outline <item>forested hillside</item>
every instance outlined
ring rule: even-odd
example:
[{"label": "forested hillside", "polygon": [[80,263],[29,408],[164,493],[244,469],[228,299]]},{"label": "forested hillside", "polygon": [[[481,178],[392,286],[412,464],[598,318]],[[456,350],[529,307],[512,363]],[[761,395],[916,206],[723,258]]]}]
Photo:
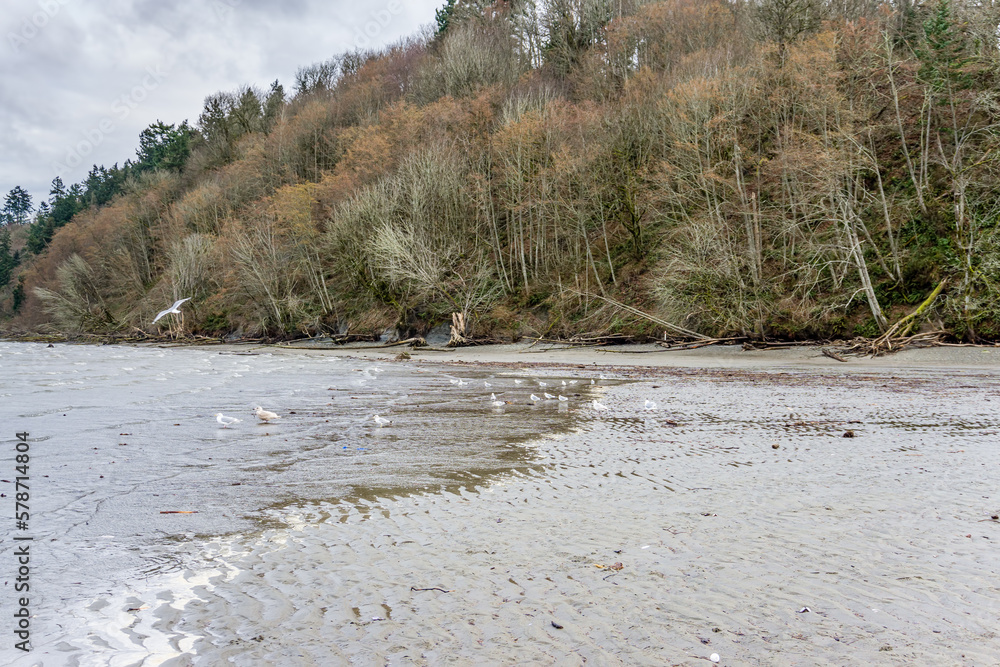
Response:
[{"label": "forested hillside", "polygon": [[449,0],[438,14],[437,28],[377,52],[350,52],[302,69],[288,93],[280,84],[211,95],[196,123],[157,123],[143,134],[135,161],[94,170],[86,182],[68,187],[54,182],[52,199],[27,225],[8,224],[23,245],[15,262],[0,230],[0,295],[9,330],[111,333],[166,331],[150,320],[176,298],[192,297],[184,307],[185,333],[287,336],[397,329],[400,335],[420,334],[461,312],[471,337],[623,333],[659,337],[693,331],[704,335],[791,338],[875,336],[942,287],[920,324],[966,340],[1000,338],[1000,102],[997,4],[967,0],[874,2],[866,0],[508,0]]}]

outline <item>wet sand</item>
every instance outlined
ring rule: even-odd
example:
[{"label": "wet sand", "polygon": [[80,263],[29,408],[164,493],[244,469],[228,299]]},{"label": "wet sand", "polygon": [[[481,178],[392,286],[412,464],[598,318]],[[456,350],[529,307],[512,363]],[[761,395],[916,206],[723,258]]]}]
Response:
[{"label": "wet sand", "polygon": [[[586,379],[601,373],[635,382],[592,389],[609,410],[593,411],[587,394],[566,402],[575,429],[531,440],[526,466],[415,491],[373,489],[347,496],[287,503],[268,509],[266,529],[191,541],[186,570],[157,575],[64,611],[65,634],[18,664],[169,665],[489,664],[706,665],[714,652],[724,665],[997,665],[1000,652],[1000,523],[989,518],[1000,510],[1000,376],[994,350],[965,349],[843,364],[802,352],[762,361],[724,351],[696,368],[651,366],[665,355],[616,355],[614,368],[592,351],[550,352],[543,367],[527,366],[522,351],[479,352],[474,366],[497,376]],[[505,416],[530,421],[539,413],[519,396],[538,387],[511,389]],[[476,353],[462,350],[449,358],[459,370]],[[445,361],[438,353],[416,353],[418,359]],[[659,405],[655,412],[642,409],[647,397]]]}]

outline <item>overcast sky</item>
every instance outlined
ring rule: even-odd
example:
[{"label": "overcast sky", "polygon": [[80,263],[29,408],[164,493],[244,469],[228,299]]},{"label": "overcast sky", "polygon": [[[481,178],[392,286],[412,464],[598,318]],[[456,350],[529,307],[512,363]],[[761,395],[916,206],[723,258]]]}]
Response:
[{"label": "overcast sky", "polygon": [[17,184],[31,192],[35,205],[48,198],[50,182],[59,174],[67,185],[84,180],[93,164],[110,166],[135,156],[139,133],[152,122],[196,122],[206,95],[248,84],[265,88],[277,78],[290,94],[296,69],[353,48],[388,44],[433,22],[435,10],[444,0],[1,0],[0,25],[0,198]]}]

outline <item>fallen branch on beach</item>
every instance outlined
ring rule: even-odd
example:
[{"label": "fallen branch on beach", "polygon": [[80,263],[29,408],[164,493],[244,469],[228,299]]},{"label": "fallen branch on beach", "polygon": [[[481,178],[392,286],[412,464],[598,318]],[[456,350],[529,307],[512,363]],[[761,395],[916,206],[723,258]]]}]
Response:
[{"label": "fallen branch on beach", "polygon": [[594,294],[584,294],[575,290],[567,290],[585,297],[592,297],[598,299],[629,313],[659,325],[671,332],[683,338],[701,341],[711,340],[708,337],[698,333],[681,327],[656,317],[634,307],[620,302],[605,296]]},{"label": "fallen branch on beach", "polygon": [[424,588],[418,588],[411,586],[411,591],[432,591],[437,590],[445,593],[449,593],[452,591],[443,589],[438,587]]},{"label": "fallen branch on beach", "polygon": [[719,345],[727,343],[733,343],[746,340],[746,337],[734,337],[730,338],[720,338],[704,339],[692,342],[680,342],[676,341],[662,342],[658,341],[657,344],[667,351],[682,350],[691,350],[712,345]]},{"label": "fallen branch on beach", "polygon": [[838,361],[842,362],[847,363],[848,360],[832,351],[824,347],[822,350],[823,355]]},{"label": "fallen branch on beach", "polygon": [[948,279],[946,279],[940,282],[926,299],[911,313],[901,318],[883,334],[874,340],[857,341],[847,350],[848,352],[868,354],[873,357],[892,352],[899,351],[910,346],[924,347],[937,345],[941,344],[943,336],[948,334],[944,331],[923,332],[912,336],[907,336],[917,323],[919,318],[932,304],[943,289]]}]

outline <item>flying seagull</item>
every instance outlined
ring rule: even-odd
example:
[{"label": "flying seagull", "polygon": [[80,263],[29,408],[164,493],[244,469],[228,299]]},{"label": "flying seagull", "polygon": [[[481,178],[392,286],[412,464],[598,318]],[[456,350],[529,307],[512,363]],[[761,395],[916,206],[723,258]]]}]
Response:
[{"label": "flying seagull", "polygon": [[159,319],[169,314],[180,314],[181,311],[179,310],[179,306],[191,298],[186,298],[175,301],[171,307],[158,313],[156,317],[153,321],[154,325]]},{"label": "flying seagull", "polygon": [[227,428],[230,424],[242,422],[238,419],[233,417],[226,416],[221,413],[217,413],[216,415],[217,422],[223,426],[223,428]]},{"label": "flying seagull", "polygon": [[273,412],[265,410],[260,406],[257,406],[254,411],[254,413],[261,421],[265,423],[269,423],[270,421],[280,419],[280,416]]}]

